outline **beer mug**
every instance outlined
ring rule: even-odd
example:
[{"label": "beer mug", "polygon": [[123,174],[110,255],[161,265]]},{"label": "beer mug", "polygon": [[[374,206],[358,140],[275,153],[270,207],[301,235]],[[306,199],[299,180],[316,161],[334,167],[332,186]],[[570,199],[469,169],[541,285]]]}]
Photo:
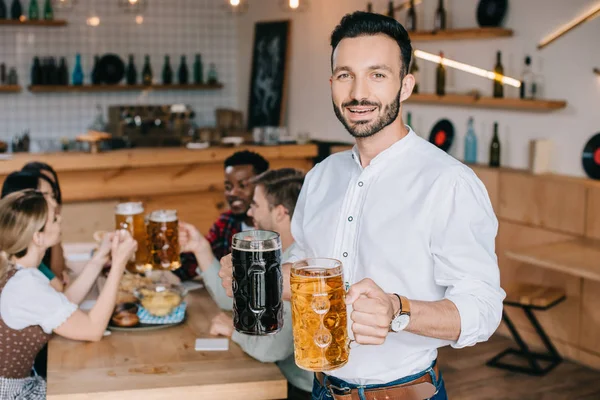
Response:
[{"label": "beer mug", "polygon": [[153,269],[158,270],[176,270],[181,266],[180,259],[179,235],[177,214],[176,210],[157,210],[150,214],[148,220],[147,229],[149,261]]},{"label": "beer mug", "polygon": [[115,209],[116,230],[124,229],[129,231],[133,238],[137,241],[138,245],[137,251],[127,265],[127,270],[136,273],[141,273],[151,268],[148,262],[148,255],[146,243],[146,226],[144,214],[144,208],[141,202],[128,202],[118,204]]},{"label": "beer mug", "polygon": [[281,272],[281,243],[279,234],[275,232],[259,230],[252,230],[235,234],[232,239],[233,288],[234,302],[233,311],[234,327],[238,332],[251,335],[267,335],[274,334],[280,331],[283,325],[283,307],[282,300],[283,280]]},{"label": "beer mug", "polygon": [[339,368],[347,363],[349,355],[349,343],[347,321],[347,310],[345,302],[345,293],[342,264],[339,260],[324,258],[313,258],[298,261],[292,265],[291,274],[291,298],[295,362],[300,368],[311,371],[327,371]]}]

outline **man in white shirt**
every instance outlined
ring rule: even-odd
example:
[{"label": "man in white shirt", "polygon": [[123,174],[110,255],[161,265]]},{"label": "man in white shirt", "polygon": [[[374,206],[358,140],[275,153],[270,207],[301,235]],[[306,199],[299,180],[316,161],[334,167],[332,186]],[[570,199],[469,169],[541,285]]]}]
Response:
[{"label": "man in white shirt", "polygon": [[[379,398],[444,400],[447,396],[436,362],[438,348],[447,345],[460,349],[487,340],[499,326],[505,294],[501,288],[494,245],[497,222],[484,186],[470,169],[415,134],[402,120],[401,104],[410,97],[416,80],[408,73],[412,52],[409,36],[398,22],[382,15],[357,12],[344,17],[331,35],[332,55],[331,89],[335,114],[357,142],[353,150],[332,155],[307,173],[292,221],[292,233],[297,245],[291,260],[307,257],[332,257],[343,262],[349,309],[350,358],[347,364],[336,370],[316,374],[312,399],[368,399]],[[225,288],[231,287],[228,259],[223,259],[220,273]],[[289,264],[284,267],[284,298],[289,296]]]}]

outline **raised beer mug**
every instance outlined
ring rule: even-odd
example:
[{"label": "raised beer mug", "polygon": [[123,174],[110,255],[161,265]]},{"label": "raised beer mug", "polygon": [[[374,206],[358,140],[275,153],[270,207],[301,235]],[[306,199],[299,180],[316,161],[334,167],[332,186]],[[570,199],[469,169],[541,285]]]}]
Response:
[{"label": "raised beer mug", "polygon": [[311,371],[327,371],[339,368],[347,363],[349,355],[349,347],[347,309],[345,302],[345,293],[342,263],[338,260],[326,258],[311,258],[298,261],[292,265],[291,274],[291,300],[294,344],[295,362],[300,368]]},{"label": "raised beer mug", "polygon": [[138,273],[144,272],[151,268],[148,262],[147,239],[146,225],[145,221],[143,204],[140,202],[126,202],[117,204],[115,211],[115,229],[120,230],[128,230],[132,236],[138,243],[137,251],[127,265],[127,269],[131,272]]},{"label": "raised beer mug", "polygon": [[283,325],[283,308],[282,299],[283,281],[281,271],[281,243],[279,234],[271,231],[251,230],[235,234],[232,239],[233,291],[234,298],[233,311],[234,327],[238,332],[253,335],[269,335],[279,332]]},{"label": "raised beer mug", "polygon": [[176,210],[158,210],[151,213],[148,218],[147,228],[149,260],[153,269],[158,270],[176,270],[181,266],[180,259],[179,235],[177,214]]}]

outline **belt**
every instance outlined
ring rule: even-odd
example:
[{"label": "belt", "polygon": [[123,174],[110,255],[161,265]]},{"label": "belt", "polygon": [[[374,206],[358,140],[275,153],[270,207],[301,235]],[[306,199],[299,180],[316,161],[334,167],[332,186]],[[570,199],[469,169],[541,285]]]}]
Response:
[{"label": "belt", "polygon": [[[421,400],[428,399],[434,396],[436,392],[436,388],[429,372],[424,375],[411,381],[393,386],[374,388],[364,388],[364,393],[366,400]],[[336,400],[360,400],[358,388],[348,389],[350,388],[339,388],[325,381],[326,375],[321,372],[316,372],[315,376],[320,385],[328,389],[332,397]],[[432,369],[436,378],[436,382],[439,381],[439,370],[436,362]]]}]

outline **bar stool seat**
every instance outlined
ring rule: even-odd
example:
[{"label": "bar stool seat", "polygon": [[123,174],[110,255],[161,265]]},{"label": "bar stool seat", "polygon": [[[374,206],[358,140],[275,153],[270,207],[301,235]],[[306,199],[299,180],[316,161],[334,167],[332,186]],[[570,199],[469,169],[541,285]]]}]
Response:
[{"label": "bar stool seat", "polygon": [[[515,290],[508,293],[503,305],[521,308],[532,325],[546,349],[545,354],[531,351],[518,332],[506,312],[503,311],[503,319],[517,344],[519,349],[508,348],[487,362],[488,366],[539,376],[546,374],[562,362],[562,358],[539,323],[532,310],[545,311],[557,305],[566,299],[566,294],[563,289],[530,284],[518,286]],[[527,361],[529,366],[518,365],[511,363],[503,362],[502,359],[509,355],[517,356]],[[545,362],[545,366],[541,365],[540,361]]]}]

